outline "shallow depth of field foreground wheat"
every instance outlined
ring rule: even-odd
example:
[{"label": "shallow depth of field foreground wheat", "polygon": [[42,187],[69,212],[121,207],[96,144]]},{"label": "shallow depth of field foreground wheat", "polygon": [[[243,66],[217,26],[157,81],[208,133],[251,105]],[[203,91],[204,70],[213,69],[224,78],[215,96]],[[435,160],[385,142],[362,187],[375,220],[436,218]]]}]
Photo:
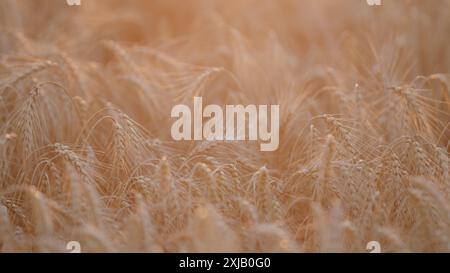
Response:
[{"label": "shallow depth of field foreground wheat", "polygon": [[[379,241],[383,252],[450,252],[450,176],[449,171],[450,103],[450,0],[383,1],[383,6],[369,6],[364,0],[282,0],[278,1],[260,0],[153,0],[149,1],[83,0],[81,7],[69,6],[62,0],[0,0],[0,252],[66,252],[66,243],[79,241],[83,252],[365,252],[368,241]],[[174,120],[170,115],[175,104],[192,105],[193,96],[202,96],[204,104],[280,105],[280,146],[275,152],[261,152],[258,141],[174,141],[169,133]]]}]

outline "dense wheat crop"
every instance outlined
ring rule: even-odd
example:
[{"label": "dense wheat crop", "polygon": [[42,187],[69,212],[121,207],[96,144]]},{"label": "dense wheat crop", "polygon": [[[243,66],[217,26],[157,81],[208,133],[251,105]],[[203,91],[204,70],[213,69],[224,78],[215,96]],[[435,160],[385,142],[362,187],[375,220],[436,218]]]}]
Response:
[{"label": "dense wheat crop", "polygon": [[[423,251],[430,252],[450,251],[450,194],[449,151],[450,127],[450,0],[422,1],[383,0],[381,7],[371,7],[363,0],[320,1],[316,0],[226,0],[151,0],[133,1],[111,0],[82,0],[81,7],[69,7],[64,0],[0,0],[0,252],[65,252],[68,241],[79,241],[84,252],[365,252],[368,241],[379,241],[383,252]],[[205,104],[280,104],[280,146],[276,152],[261,152],[256,142],[173,141],[170,134],[172,106],[182,103],[190,105],[194,96],[202,96]]]}]

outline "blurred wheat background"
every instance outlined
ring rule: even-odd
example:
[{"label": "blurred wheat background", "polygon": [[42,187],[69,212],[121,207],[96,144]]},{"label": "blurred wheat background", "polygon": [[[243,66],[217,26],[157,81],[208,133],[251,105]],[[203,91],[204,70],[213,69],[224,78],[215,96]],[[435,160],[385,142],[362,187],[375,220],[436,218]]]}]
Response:
[{"label": "blurred wheat background", "polygon": [[[316,0],[226,0],[144,0],[82,0],[81,7],[69,7],[64,0],[0,0],[0,252],[66,252],[67,241],[79,241],[84,252],[366,252],[367,241],[380,241],[383,252],[450,252],[450,176],[449,171],[450,105],[450,0],[384,0],[381,7],[371,7],[363,0],[320,1]],[[191,105],[194,96],[202,96],[205,104],[280,104],[280,146],[276,152],[259,152],[259,143],[235,142],[173,142],[170,136],[170,108],[179,103]]]}]

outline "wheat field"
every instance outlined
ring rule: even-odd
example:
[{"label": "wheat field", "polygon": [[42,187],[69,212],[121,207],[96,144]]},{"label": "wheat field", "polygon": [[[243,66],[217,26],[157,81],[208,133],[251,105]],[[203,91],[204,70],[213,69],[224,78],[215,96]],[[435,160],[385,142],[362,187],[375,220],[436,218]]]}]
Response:
[{"label": "wheat field", "polygon": [[[229,0],[225,1],[203,0],[83,0],[80,7],[68,6],[64,0],[0,0],[0,252],[67,252],[66,243],[78,241],[83,252],[367,252],[368,241],[379,241],[383,252],[450,252],[450,175],[449,171],[450,105],[450,0],[383,0],[383,6],[370,6],[363,0]],[[206,104],[280,104],[280,145],[275,152],[261,152],[256,141],[173,141],[170,134],[172,107],[177,104],[191,104],[193,96],[202,96]]]}]

